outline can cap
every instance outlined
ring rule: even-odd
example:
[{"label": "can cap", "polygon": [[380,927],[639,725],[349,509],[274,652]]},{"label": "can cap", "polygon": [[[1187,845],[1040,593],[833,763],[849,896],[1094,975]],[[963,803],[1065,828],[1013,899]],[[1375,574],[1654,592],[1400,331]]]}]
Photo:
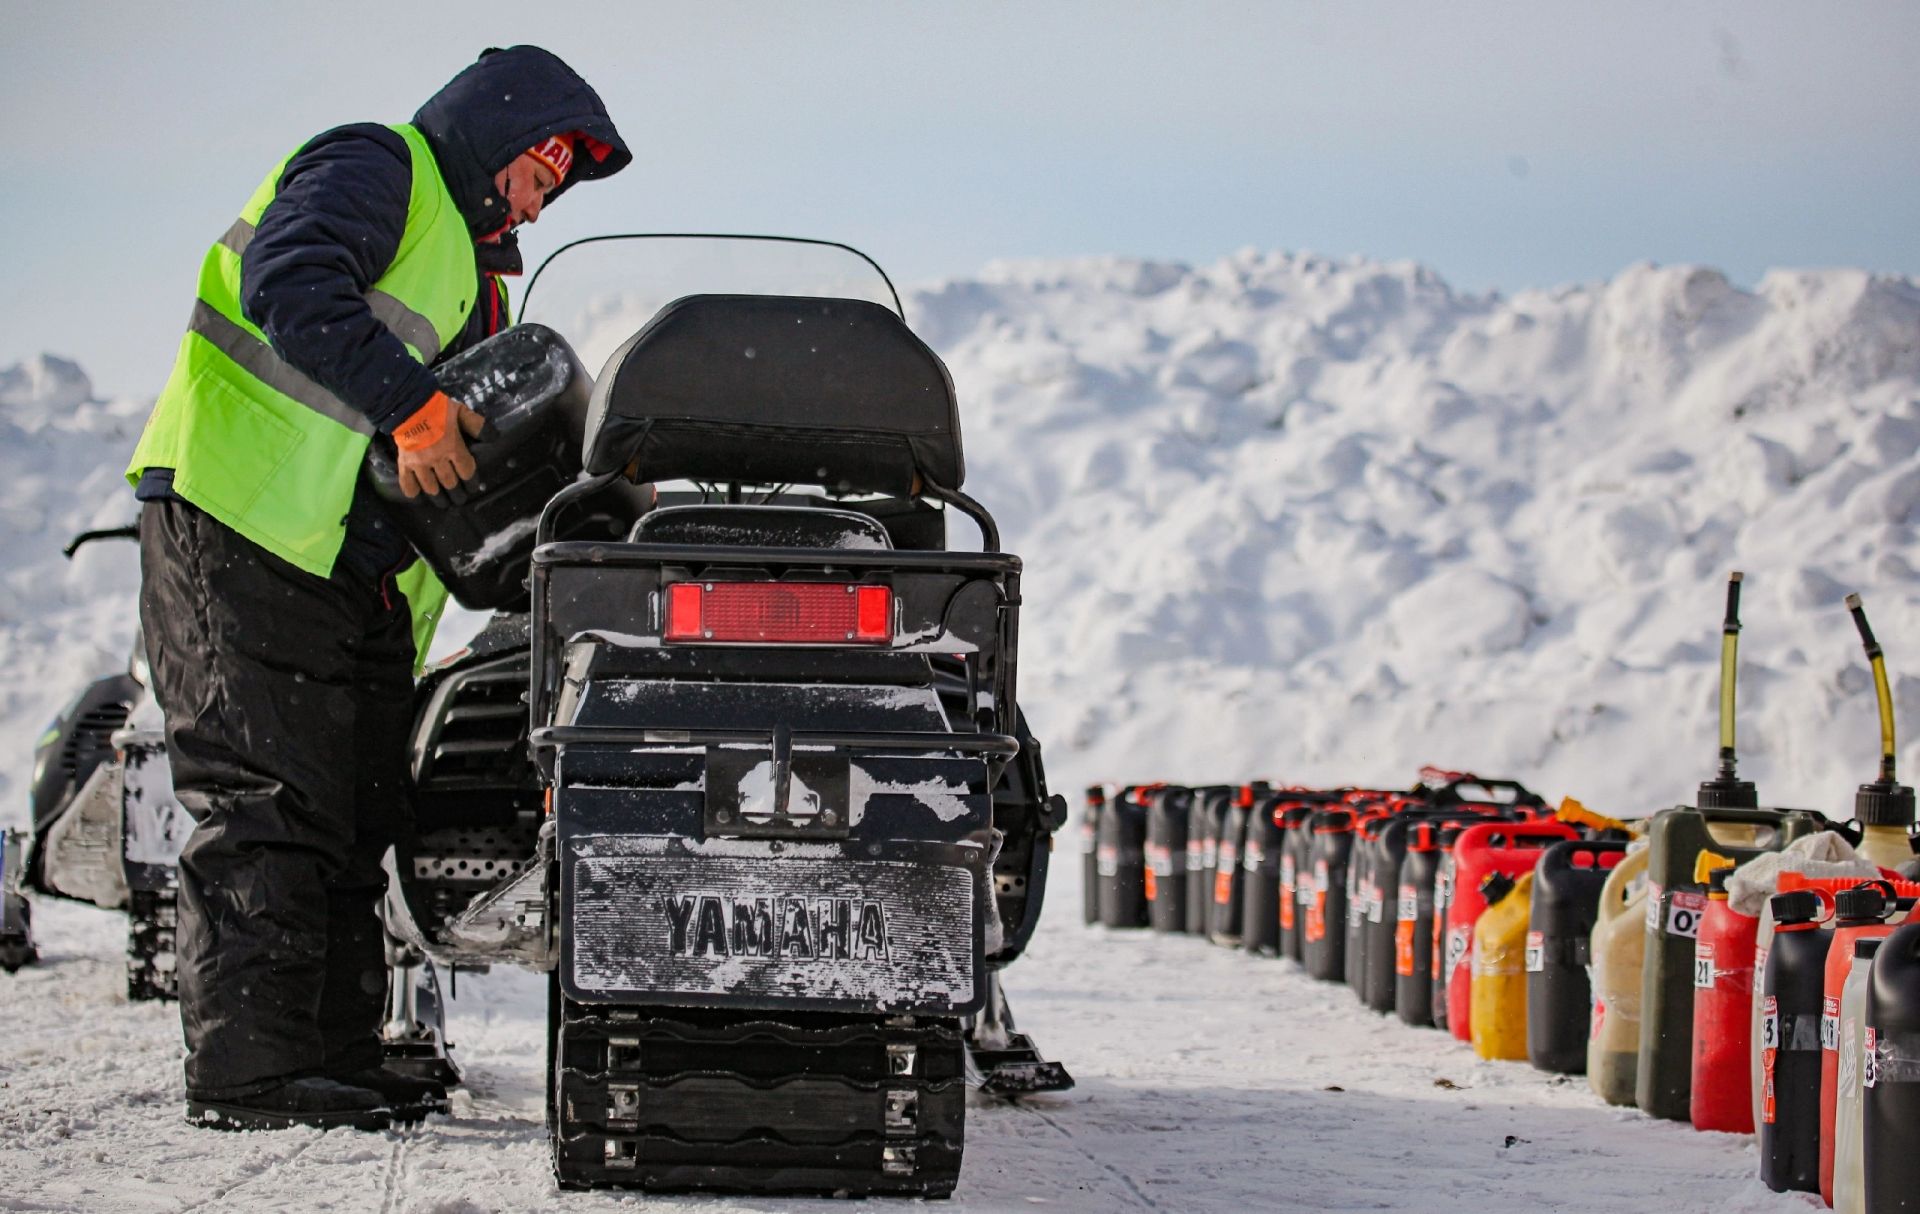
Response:
[{"label": "can cap", "polygon": [[1884,919],[1892,908],[1892,904],[1881,887],[1870,882],[1837,893],[1834,900],[1836,917],[1842,919],[1878,921]]},{"label": "can cap", "polygon": [[1498,903],[1511,893],[1516,884],[1515,878],[1506,873],[1497,870],[1488,873],[1482,878],[1479,888],[1489,907]]},{"label": "can cap", "polygon": [[1888,781],[1878,781],[1859,786],[1856,797],[1854,818],[1864,826],[1893,826],[1910,827],[1915,823],[1916,811],[1915,793],[1912,787]]},{"label": "can cap", "polygon": [[1823,901],[1819,894],[1811,890],[1799,890],[1775,895],[1768,902],[1777,924],[1803,924],[1816,922],[1822,917]]},{"label": "can cap", "polygon": [[1696,807],[1701,809],[1720,808],[1758,808],[1757,787],[1750,781],[1726,778],[1718,778],[1700,783],[1696,796]]},{"label": "can cap", "polygon": [[1711,870],[1707,876],[1708,892],[1710,897],[1716,896],[1727,897],[1727,881],[1734,870],[1730,867],[1719,867]]}]

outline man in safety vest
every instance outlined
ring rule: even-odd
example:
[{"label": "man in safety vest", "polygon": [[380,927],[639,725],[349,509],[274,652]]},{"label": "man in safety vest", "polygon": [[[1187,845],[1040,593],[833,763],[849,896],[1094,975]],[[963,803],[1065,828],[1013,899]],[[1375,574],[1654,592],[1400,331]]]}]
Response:
[{"label": "man in safety vest", "polygon": [[488,51],[431,98],[408,124],[339,126],[308,141],[269,173],[203,262],[188,331],[127,472],[141,500],[142,625],[177,795],[197,823],[181,855],[177,949],[189,1120],[235,1129],[346,1125],[373,1130],[445,1105],[444,1090],[383,1068],[378,1029],[385,1010],[381,858],[410,826],[404,784],[413,674],[446,597],[358,475],[375,434],[391,435],[408,495],[452,489],[475,472],[464,438],[478,433],[480,417],[439,391],[431,365],[508,324],[500,275],[520,270],[513,230],[578,180],[610,176],[632,160],[597,94],[559,58],[534,46]]}]

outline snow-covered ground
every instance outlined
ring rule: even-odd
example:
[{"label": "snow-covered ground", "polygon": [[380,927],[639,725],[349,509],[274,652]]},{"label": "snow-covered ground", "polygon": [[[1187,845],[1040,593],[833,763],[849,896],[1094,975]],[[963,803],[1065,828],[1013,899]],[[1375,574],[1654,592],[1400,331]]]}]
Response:
[{"label": "snow-covered ground", "polygon": [[[1747,292],[1707,268],[1634,266],[1609,282],[1498,298],[1459,295],[1423,267],[1250,252],[1199,268],[1116,259],[1004,266],[910,296],[913,323],[950,362],[961,395],[973,492],[999,515],[1009,547],[1027,558],[1022,691],[1060,791],[1097,779],[1275,779],[1403,784],[1427,761],[1505,775],[1627,815],[1681,799],[1711,770],[1717,632],[1726,572],[1748,573],[1741,691],[1743,767],[1769,801],[1843,811],[1877,754],[1870,679],[1839,600],[1859,589],[1887,647],[1902,721],[1919,721],[1920,285],[1853,271],[1778,272]],[[1360,1013],[1345,991],[1189,941],[1110,935],[1078,926],[1071,871],[1061,871],[1041,937],[1009,982],[1022,1024],[1082,1079],[1078,1091],[1023,1108],[976,1107],[958,1208],[1374,1208],[1433,1210],[1802,1209],[1758,1187],[1749,1145],[1601,1107],[1584,1089],[1516,1065],[1479,1063],[1449,1039]],[[452,1032],[474,1081],[454,1118],[405,1137],[289,1134],[216,1139],[179,1123],[178,1032],[172,1009],[123,1002],[116,917],[43,902],[46,965],[0,982],[0,1209],[594,1209],[620,1199],[552,1193],[539,1118],[540,989],[522,974],[463,980]],[[70,532],[133,517],[119,471],[146,411],[142,401],[94,402],[78,368],[45,358],[0,374],[0,737],[0,825],[24,819],[30,742],[82,681],[125,660],[137,575],[132,547],[101,545],[66,563],[57,548]],[[785,1209],[788,1202],[704,1202],[706,1209]]]},{"label": "snow-covered ground", "polygon": [[[1581,1079],[1554,1078],[1520,1063],[1485,1063],[1452,1037],[1361,1011],[1346,988],[1312,982],[1295,963],[1251,958],[1191,939],[1109,932],[1077,923],[1077,874],[1069,862],[1057,875],[1052,912],[1029,957],[1010,971],[1009,993],[1021,1026],[1076,1074],[1076,1090],[1015,1105],[973,1099],[955,1214],[1049,1208],[1082,1211],[1378,1210],[1496,1214],[1727,1211],[1761,1214],[1819,1209],[1817,1198],[1771,1194],[1759,1183],[1751,1140],[1693,1130],[1602,1105]],[[103,912],[49,904],[44,915],[46,964],[5,980],[6,1046],[0,1060],[0,1210],[116,1211],[378,1211],[382,1214],[507,1214],[647,1208],[733,1212],[845,1209],[841,1202],[560,1193],[551,1184],[542,1109],[544,980],[514,970],[461,980],[449,1025],[470,1085],[455,1096],[454,1114],[404,1134],[366,1135],[345,1131],[216,1136],[182,1124],[177,1013],[171,1005],[128,1005],[121,994],[121,919]]]}]

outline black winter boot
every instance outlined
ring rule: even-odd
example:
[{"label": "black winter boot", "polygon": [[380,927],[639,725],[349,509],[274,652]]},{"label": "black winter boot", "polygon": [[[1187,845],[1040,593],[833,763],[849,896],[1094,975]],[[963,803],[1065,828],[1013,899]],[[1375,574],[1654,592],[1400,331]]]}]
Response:
[{"label": "black winter boot", "polygon": [[388,1128],[396,1116],[390,1100],[378,1091],[322,1078],[294,1079],[255,1094],[217,1100],[196,1098],[189,1094],[186,1111],[189,1122],[204,1128],[238,1131],[283,1129],[301,1126],[325,1129],[343,1127],[374,1132]]},{"label": "black winter boot", "polygon": [[395,1120],[405,1123],[417,1121],[431,1113],[446,1113],[449,1108],[447,1089],[435,1081],[407,1075],[383,1066],[379,1066],[333,1077],[337,1082],[371,1090],[380,1094],[390,1106]]}]

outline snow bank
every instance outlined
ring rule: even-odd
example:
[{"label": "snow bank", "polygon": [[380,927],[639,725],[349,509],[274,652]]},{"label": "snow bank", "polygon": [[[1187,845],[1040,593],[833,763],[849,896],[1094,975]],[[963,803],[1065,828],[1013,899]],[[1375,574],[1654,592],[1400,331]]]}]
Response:
[{"label": "snow bank", "polygon": [[[1853,271],[1776,272],[1748,292],[1705,267],[1632,266],[1610,282],[1501,297],[1462,295],[1419,265],[1247,251],[1202,268],[1113,258],[992,266],[979,278],[914,293],[912,321],[951,362],[966,419],[972,492],[1000,514],[1008,545],[1028,559],[1023,688],[1059,782],[1135,778],[1406,782],[1425,760],[1506,774],[1631,815],[1686,797],[1712,767],[1718,629],[1727,571],[1747,571],[1740,724],[1744,766],[1767,800],[1849,813],[1852,786],[1873,776],[1877,736],[1866,666],[1840,600],[1858,589],[1889,650],[1902,719],[1920,719],[1920,653],[1902,649],[1920,621],[1914,530],[1920,509],[1920,284]],[[1920,759],[1919,742],[1902,748],[1909,772]]]}]

